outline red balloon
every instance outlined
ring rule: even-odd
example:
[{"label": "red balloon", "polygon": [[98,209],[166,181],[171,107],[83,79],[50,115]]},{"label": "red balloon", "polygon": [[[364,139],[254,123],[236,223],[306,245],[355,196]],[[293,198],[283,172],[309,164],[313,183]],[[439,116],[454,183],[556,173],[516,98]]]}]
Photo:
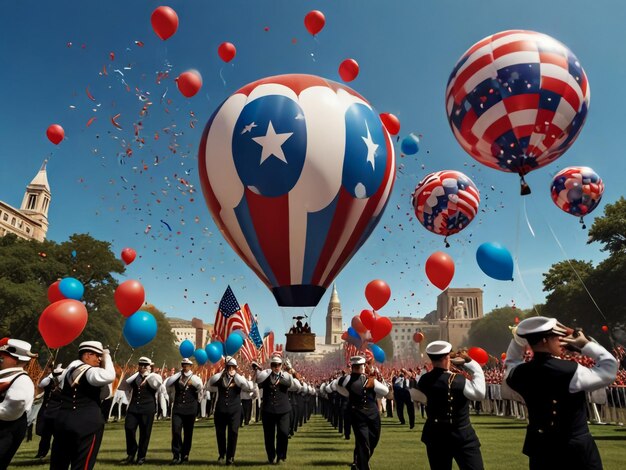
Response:
[{"label": "red balloon", "polygon": [[228,42],[223,42],[218,48],[218,55],[223,61],[227,63],[231,61],[236,55],[236,47],[232,43]]},{"label": "red balloon", "polygon": [[388,132],[392,135],[397,135],[400,131],[401,124],[398,118],[394,114],[388,113],[381,113],[379,116],[384,125]]},{"label": "red balloon", "polygon": [[39,319],[38,328],[45,342],[49,348],[57,348],[68,345],[78,337],[82,332],[87,324],[88,316],[87,310],[81,302],[71,299],[63,299],[48,306],[42,313]]},{"label": "red balloon", "polygon": [[479,364],[483,366],[487,363],[489,358],[488,353],[484,349],[477,347],[471,347],[468,351],[468,355]]},{"label": "red balloon", "polygon": [[374,310],[378,310],[386,304],[390,298],[391,294],[391,289],[385,281],[379,280],[374,280],[367,284],[365,291],[365,295],[368,302]]},{"label": "red balloon", "polygon": [[609,329],[607,325],[603,325],[601,328],[604,333],[605,331],[605,333],[609,331]]},{"label": "red balloon", "polygon": [[507,357],[506,352],[502,352],[504,353],[501,353],[501,359],[503,362],[506,358]]},{"label": "red balloon", "polygon": [[192,97],[199,91],[202,86],[202,78],[199,72],[195,70],[189,70],[184,72],[177,77],[176,82],[178,88],[181,93],[186,97]]},{"label": "red balloon", "polygon": [[413,338],[414,342],[419,344],[420,343],[423,341],[424,337],[423,333],[419,332],[416,332],[413,336]]},{"label": "red balloon", "polygon": [[61,280],[58,280],[51,284],[48,289],[47,294],[48,299],[51,304],[61,300],[66,299],[66,297],[60,292],[59,287]]},{"label": "red balloon", "polygon": [[370,310],[362,310],[359,317],[362,323],[366,329],[371,330],[374,324],[377,317],[376,317],[375,313]]},{"label": "red balloon", "polygon": [[348,335],[347,331],[344,331],[341,336],[341,339],[345,341],[346,340],[348,339]]},{"label": "red balloon", "polygon": [[357,62],[353,59],[346,59],[340,64],[339,69],[339,74],[341,78],[344,82],[349,82],[354,80],[358,76],[359,72],[359,66]]},{"label": "red balloon", "polygon": [[442,290],[446,289],[454,276],[455,268],[454,262],[450,256],[443,252],[437,251],[429,256],[425,264],[425,268],[426,274],[431,283]]},{"label": "red balloon", "polygon": [[47,129],[46,133],[47,137],[53,144],[57,145],[63,140],[65,135],[63,127],[57,124],[51,124]]},{"label": "red balloon", "polygon": [[145,292],[142,284],[135,280],[128,280],[119,285],[115,291],[114,296],[115,303],[120,313],[126,317],[130,316],[139,310],[145,301]]},{"label": "red balloon", "polygon": [[162,40],[166,40],[170,37],[175,34],[178,28],[179,22],[178,16],[174,10],[168,6],[160,6],[154,10],[151,16],[151,23],[155,32]]},{"label": "red balloon", "polygon": [[362,334],[364,333],[369,329],[364,326],[359,316],[358,315],[353,317],[351,321],[351,325],[357,333]]},{"label": "red balloon", "polygon": [[370,329],[372,337],[372,342],[376,343],[386,337],[391,331],[393,326],[391,321],[388,317],[381,316],[376,319],[374,326]]},{"label": "red balloon", "polygon": [[136,256],[136,252],[134,249],[130,248],[127,247],[122,250],[121,255],[122,260],[128,265],[132,263],[135,260]]},{"label": "red balloon", "polygon": [[323,28],[325,24],[325,16],[321,11],[317,10],[313,10],[308,13],[305,17],[304,22],[306,28],[311,35],[315,35],[320,32]]}]

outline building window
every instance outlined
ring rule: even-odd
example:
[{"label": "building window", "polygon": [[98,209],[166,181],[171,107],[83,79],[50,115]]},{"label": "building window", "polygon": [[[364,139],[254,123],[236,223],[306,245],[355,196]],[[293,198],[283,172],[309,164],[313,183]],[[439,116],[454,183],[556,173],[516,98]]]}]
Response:
[{"label": "building window", "polygon": [[9,215],[6,213],[3,214],[3,219],[4,221],[8,221]]},{"label": "building window", "polygon": [[11,225],[14,226],[16,226],[16,219],[14,216],[11,221]]},{"label": "building window", "polygon": [[36,204],[37,196],[34,194],[30,194],[29,197],[27,207],[28,210],[34,210],[36,206]]},{"label": "building window", "polygon": [[30,234],[31,230],[29,226],[27,226],[26,229],[26,233]]},{"label": "building window", "polygon": [[23,228],[23,221],[21,220],[19,220],[18,224],[18,228],[21,229]]},{"label": "building window", "polygon": [[44,201],[42,209],[43,212],[46,212],[48,208],[49,200],[48,198],[44,198]]}]

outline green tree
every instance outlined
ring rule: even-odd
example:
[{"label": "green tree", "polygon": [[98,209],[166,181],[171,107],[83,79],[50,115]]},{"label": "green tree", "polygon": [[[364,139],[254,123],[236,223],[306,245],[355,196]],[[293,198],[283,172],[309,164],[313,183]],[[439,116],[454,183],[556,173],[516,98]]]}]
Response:
[{"label": "green tree", "polygon": [[626,200],[623,196],[613,204],[606,204],[604,211],[604,215],[595,219],[593,224],[589,232],[589,238],[588,243],[598,242],[604,244],[602,251],[608,251],[613,255],[622,252],[626,252]]},{"label": "green tree", "polygon": [[516,317],[521,320],[535,311],[528,310],[522,310],[508,306],[500,308],[497,308],[488,313],[481,319],[473,322],[468,335],[468,342],[467,346],[475,346],[483,348],[490,354],[499,358],[501,353],[506,351],[512,337],[510,327],[514,326]]}]

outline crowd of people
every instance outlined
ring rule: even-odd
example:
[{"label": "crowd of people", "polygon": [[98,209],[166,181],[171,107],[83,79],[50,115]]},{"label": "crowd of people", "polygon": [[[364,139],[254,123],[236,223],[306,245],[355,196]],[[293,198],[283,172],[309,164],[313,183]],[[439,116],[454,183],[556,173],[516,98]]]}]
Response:
[{"label": "crowd of people", "polygon": [[[355,438],[352,469],[368,469],[381,434],[381,416],[394,417],[412,429],[416,422],[416,414],[426,420],[422,433],[431,468],[451,468],[453,458],[461,468],[483,469],[479,440],[471,425],[470,411],[529,420],[524,453],[528,455],[531,469],[547,468],[544,442],[577,447],[588,468],[601,468],[600,456],[587,428],[587,421],[623,423],[626,403],[623,347],[610,352],[580,335],[574,337],[554,320],[536,316],[519,324],[503,364],[483,369],[463,351],[453,352],[450,343],[435,340],[425,348],[430,362],[403,368],[377,366],[369,350],[350,358],[348,366],[329,375],[325,370],[303,362],[297,373],[288,358],[273,354],[266,369],[256,362],[240,364],[230,355],[213,368],[195,368],[190,359],[183,358],[179,368],[156,368],[149,357],[140,357],[136,365],[125,370],[114,366],[109,353],[97,340],[80,343],[79,357],[65,368],[55,364],[35,385],[23,368],[34,358],[28,343],[15,339],[0,339],[0,469],[7,468],[24,437],[31,422],[41,438],[36,458],[42,460],[51,450],[50,469],[94,468],[107,420],[125,419],[126,456],[119,464],[144,464],[150,460],[149,445],[154,419],[171,419],[171,465],[187,464],[192,454],[194,425],[198,419],[213,417],[217,446],[217,463],[235,464],[239,428],[261,420],[268,463],[279,464],[286,462],[289,440],[313,413],[320,414],[346,439]],[[33,405],[34,397],[41,391],[41,406]],[[564,344],[579,352],[562,352]],[[451,451],[441,452],[444,444]]]}]

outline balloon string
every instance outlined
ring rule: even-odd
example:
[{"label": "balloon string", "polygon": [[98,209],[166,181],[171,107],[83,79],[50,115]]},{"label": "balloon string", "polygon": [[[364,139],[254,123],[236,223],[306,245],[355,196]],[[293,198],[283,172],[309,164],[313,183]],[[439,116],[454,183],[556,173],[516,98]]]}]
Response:
[{"label": "balloon string", "polygon": [[523,198],[523,206],[524,214],[527,226],[534,239],[535,237],[535,233],[530,223],[527,211],[526,198]]},{"label": "balloon string", "polygon": [[[536,307],[536,303],[534,299],[526,285],[521,270],[519,266],[519,262],[520,242],[521,216],[522,206],[519,206],[517,221],[516,241],[515,256],[514,260],[515,268],[517,272],[517,276],[528,299],[531,301],[532,307],[535,312],[537,316],[541,316]],[[523,204],[524,212],[526,213],[526,207],[525,198]],[[529,227],[534,236],[532,229],[529,223],[528,224]],[[528,223],[528,219],[528,218],[526,214],[526,219]]]},{"label": "balloon string", "polygon": [[564,257],[571,268],[582,285],[598,311],[604,319],[604,320],[608,322],[608,320],[594,298],[580,275],[571,262],[564,249],[560,241],[553,230],[549,222],[545,221],[553,237],[560,249]]},{"label": "balloon string", "polygon": [[221,67],[219,73],[219,75],[223,83],[223,86],[226,86],[226,81],[223,76],[223,67]]}]

